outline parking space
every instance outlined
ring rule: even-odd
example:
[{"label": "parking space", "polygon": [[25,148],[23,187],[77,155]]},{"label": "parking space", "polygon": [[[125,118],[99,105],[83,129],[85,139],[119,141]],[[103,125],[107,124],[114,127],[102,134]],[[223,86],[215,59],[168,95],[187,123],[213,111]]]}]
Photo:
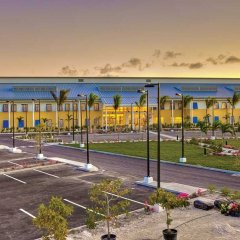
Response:
[{"label": "parking space", "polygon": [[[47,203],[53,195],[61,197],[75,203],[73,215],[69,219],[70,228],[78,227],[85,223],[86,211],[82,208],[77,206],[77,204],[84,207],[90,207],[88,192],[93,183],[97,183],[106,178],[115,179],[114,173],[108,172],[88,173],[80,171],[75,167],[67,165],[57,165],[34,169],[26,169],[19,171],[0,174],[1,191],[0,204],[0,239],[6,240],[11,239],[28,240],[40,237],[40,232],[36,230],[32,223],[32,218],[37,215],[37,210],[40,203]],[[132,190],[128,197],[141,202],[147,199],[150,190],[143,188],[138,188],[126,180],[126,183]],[[143,207],[140,205],[132,202],[130,210],[134,210]]]}]

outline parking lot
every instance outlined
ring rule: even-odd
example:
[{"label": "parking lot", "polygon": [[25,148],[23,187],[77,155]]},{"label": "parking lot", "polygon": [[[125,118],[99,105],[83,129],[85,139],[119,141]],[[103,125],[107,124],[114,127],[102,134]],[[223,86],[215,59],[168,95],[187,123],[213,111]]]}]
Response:
[{"label": "parking lot", "polygon": [[[125,177],[117,175],[113,172],[101,170],[96,173],[88,173],[80,171],[74,166],[59,164],[29,168],[24,168],[6,172],[2,169],[7,166],[19,164],[20,165],[25,161],[33,161],[31,157],[27,154],[23,154],[14,159],[13,154],[0,151],[1,158],[0,167],[0,181],[1,185],[0,202],[0,239],[8,240],[12,239],[25,240],[35,239],[41,236],[41,233],[33,226],[32,221],[33,217],[37,215],[37,210],[40,203],[46,203],[50,200],[51,196],[59,196],[67,200],[79,205],[79,206],[74,205],[74,212],[69,220],[70,228],[78,227],[84,224],[85,220],[85,210],[81,207],[90,207],[88,192],[92,184],[100,182],[103,179],[109,178],[113,179],[117,176],[124,179],[124,183],[132,190],[128,197],[143,203],[148,197],[151,191],[145,188],[138,187],[131,181]],[[132,203],[130,209],[133,210],[144,207],[137,203]]]}]

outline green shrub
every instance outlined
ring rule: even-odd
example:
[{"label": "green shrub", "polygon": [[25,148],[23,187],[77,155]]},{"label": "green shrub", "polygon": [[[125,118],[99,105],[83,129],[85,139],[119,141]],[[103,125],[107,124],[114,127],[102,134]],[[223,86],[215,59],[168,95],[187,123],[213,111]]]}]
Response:
[{"label": "green shrub", "polygon": [[231,190],[229,188],[225,187],[223,187],[220,191],[222,195],[226,197],[230,196],[231,192]]}]

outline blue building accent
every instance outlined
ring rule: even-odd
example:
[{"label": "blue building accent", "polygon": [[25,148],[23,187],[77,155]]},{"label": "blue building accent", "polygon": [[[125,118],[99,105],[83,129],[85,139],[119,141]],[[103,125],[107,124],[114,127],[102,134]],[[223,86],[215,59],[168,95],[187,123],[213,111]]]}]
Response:
[{"label": "blue building accent", "polygon": [[18,128],[24,128],[24,120],[20,120],[19,122],[18,120]]},{"label": "blue building accent", "polygon": [[219,121],[219,116],[214,116],[214,120],[215,122]]},{"label": "blue building accent", "polygon": [[40,120],[35,120],[35,127],[36,127],[40,124]]},{"label": "blue building accent", "polygon": [[193,109],[198,109],[198,103],[197,102],[193,102]]},{"label": "blue building accent", "polygon": [[194,116],[193,119],[193,123],[196,124],[198,123],[198,117]]},{"label": "blue building accent", "polygon": [[9,128],[9,121],[7,120],[3,120],[3,128]]}]

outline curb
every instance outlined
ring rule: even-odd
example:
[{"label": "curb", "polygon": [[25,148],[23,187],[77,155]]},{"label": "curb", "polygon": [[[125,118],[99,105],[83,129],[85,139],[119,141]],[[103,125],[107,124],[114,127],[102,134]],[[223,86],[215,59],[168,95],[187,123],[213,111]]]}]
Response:
[{"label": "curb", "polygon": [[[180,163],[167,161],[165,160],[161,160],[161,163],[175,165],[192,168],[202,169],[211,171],[223,173],[230,174],[236,174],[240,176],[240,172],[238,171],[227,170],[215,168],[208,167],[195,165],[189,164]],[[89,150],[90,152],[101,153],[109,155],[113,155],[117,156],[133,158],[138,159],[145,160],[147,159],[142,157],[136,156],[126,155],[117,153],[113,153],[109,152],[94,150]],[[61,145],[55,145],[58,146],[72,149],[76,149],[82,151],[86,151],[86,149],[82,149],[74,147]],[[155,159],[150,159],[150,161],[154,162],[158,161]]]}]

